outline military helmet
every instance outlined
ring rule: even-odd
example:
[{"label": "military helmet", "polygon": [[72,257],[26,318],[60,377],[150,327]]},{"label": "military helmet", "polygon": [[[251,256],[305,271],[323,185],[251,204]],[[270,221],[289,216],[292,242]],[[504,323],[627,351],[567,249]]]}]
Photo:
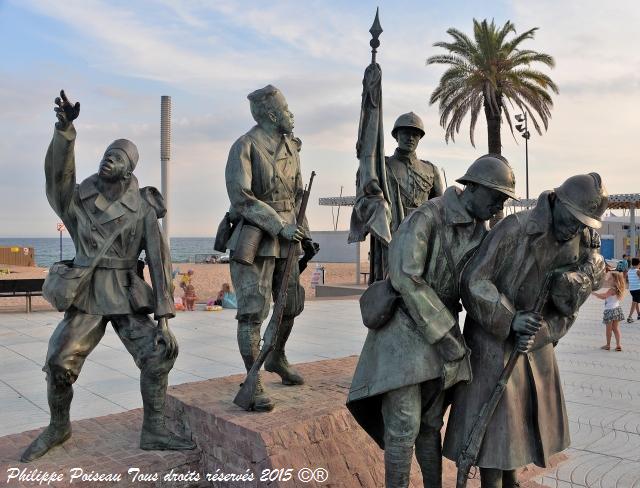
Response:
[{"label": "military helmet", "polygon": [[399,128],[413,128],[419,130],[422,138],[425,134],[424,124],[419,116],[413,112],[408,112],[410,113],[403,114],[398,117],[395,123],[391,133],[394,138],[397,139],[397,133]]},{"label": "military helmet", "polygon": [[565,206],[572,215],[585,225],[591,228],[597,229],[601,227],[601,217],[608,205],[608,194],[602,183],[601,176],[597,173],[591,173],[584,175],[576,175],[569,178],[560,186],[554,190],[557,197]]},{"label": "military helmet", "polygon": [[455,181],[465,185],[470,182],[494,189],[504,194],[513,199],[517,199],[515,192],[515,177],[512,169],[506,159],[500,155],[496,154],[487,154],[475,160],[467,170],[464,176]]}]

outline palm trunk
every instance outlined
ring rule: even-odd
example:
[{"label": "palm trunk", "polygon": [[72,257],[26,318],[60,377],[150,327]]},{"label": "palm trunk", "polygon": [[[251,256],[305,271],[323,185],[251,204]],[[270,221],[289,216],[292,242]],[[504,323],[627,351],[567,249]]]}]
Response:
[{"label": "palm trunk", "polygon": [[487,122],[488,148],[488,153],[501,154],[501,107],[499,107],[497,113],[491,109],[489,105],[485,102],[484,105],[484,109]]},{"label": "palm trunk", "polygon": [[[498,98],[500,104],[497,113],[491,109],[489,105],[485,102],[484,105],[484,109],[487,122],[488,147],[489,153],[497,154],[501,154],[501,98]],[[489,225],[492,229],[498,222],[504,218],[504,212],[501,210],[489,220]]]}]

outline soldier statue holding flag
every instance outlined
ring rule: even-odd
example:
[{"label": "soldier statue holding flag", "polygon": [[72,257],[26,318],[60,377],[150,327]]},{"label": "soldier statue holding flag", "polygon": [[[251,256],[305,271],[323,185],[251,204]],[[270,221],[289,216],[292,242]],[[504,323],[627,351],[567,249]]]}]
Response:
[{"label": "soldier statue holding flag", "polygon": [[409,213],[429,199],[442,195],[443,187],[437,167],[430,162],[417,159],[416,149],[420,140],[425,134],[424,125],[419,116],[411,112],[399,116],[394,125],[392,135],[398,142],[398,147],[392,157],[385,157],[382,109],[381,68],[376,62],[377,49],[380,45],[379,37],[382,31],[377,12],[370,32],[373,38],[370,42],[372,49],[372,63],[365,69],[358,139],[356,147],[359,166],[356,178],[356,201],[351,219],[349,243],[364,241],[367,234],[371,235],[369,284],[383,279],[388,275],[387,251],[392,235]]}]

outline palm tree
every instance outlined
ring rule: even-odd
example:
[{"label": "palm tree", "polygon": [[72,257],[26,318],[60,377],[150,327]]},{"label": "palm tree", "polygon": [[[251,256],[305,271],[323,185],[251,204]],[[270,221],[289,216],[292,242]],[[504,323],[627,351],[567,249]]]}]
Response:
[{"label": "palm tree", "polygon": [[[541,63],[551,68],[556,64],[550,55],[518,47],[523,41],[534,38],[537,27],[518,35],[514,26],[509,20],[499,29],[492,20],[489,24],[486,19],[481,22],[474,19],[474,40],[457,29],[451,28],[446,32],[453,38],[454,42],[438,42],[433,45],[446,49],[450,53],[433,56],[427,59],[427,64],[445,64],[450,66],[441,77],[439,84],[430,96],[430,105],[439,102],[440,122],[445,131],[445,140],[455,141],[455,136],[459,131],[464,118],[470,111],[470,140],[474,146],[474,132],[480,109],[484,108],[488,130],[488,148],[491,153],[501,153],[501,123],[503,114],[513,134],[513,128],[506,100],[510,106],[526,112],[538,133],[542,135],[540,121],[547,130],[553,104],[548,90],[558,93],[557,85],[545,74],[529,67],[534,63]],[[514,36],[508,40],[509,33]]]}]

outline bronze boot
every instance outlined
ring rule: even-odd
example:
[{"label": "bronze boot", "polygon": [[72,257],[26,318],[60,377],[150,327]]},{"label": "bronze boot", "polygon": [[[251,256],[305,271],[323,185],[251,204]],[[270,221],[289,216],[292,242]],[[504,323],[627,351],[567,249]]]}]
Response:
[{"label": "bronze boot", "polygon": [[[260,330],[260,323],[243,321],[238,322],[237,338],[240,352],[247,371],[248,373],[259,354]],[[265,391],[260,374],[258,374],[256,389],[255,401],[252,410],[259,412],[271,411],[274,407],[274,403]]]},{"label": "bronze boot", "polygon": [[423,480],[423,484],[425,488],[441,488],[442,484],[442,460],[441,437],[439,431],[428,430],[419,434],[416,440],[415,449],[416,458],[421,469]]},{"label": "bronze boot", "polygon": [[168,430],[165,425],[164,409],[166,397],[166,392],[168,380],[168,374],[158,375],[147,375],[143,373],[141,376],[141,390],[143,402],[144,417],[140,440],[140,448],[144,450],[190,450],[196,447],[195,443],[189,439],[186,439],[175,434]]},{"label": "bronze boot", "polygon": [[276,343],[274,348],[265,361],[265,370],[271,372],[277,373],[281,378],[283,385],[299,385],[304,384],[304,379],[288,362],[285,352],[285,345],[293,327],[294,317],[283,318]]},{"label": "bronze boot", "polygon": [[52,448],[63,443],[71,437],[70,407],[73,396],[73,389],[71,385],[55,385],[48,383],[47,393],[50,410],[50,423],[45,429],[27,448],[21,456],[21,462],[30,462],[44,455]]},{"label": "bronze boot", "polygon": [[385,488],[408,488],[410,481],[410,475],[413,452],[413,447],[402,446],[386,445],[384,453],[385,471]]}]

